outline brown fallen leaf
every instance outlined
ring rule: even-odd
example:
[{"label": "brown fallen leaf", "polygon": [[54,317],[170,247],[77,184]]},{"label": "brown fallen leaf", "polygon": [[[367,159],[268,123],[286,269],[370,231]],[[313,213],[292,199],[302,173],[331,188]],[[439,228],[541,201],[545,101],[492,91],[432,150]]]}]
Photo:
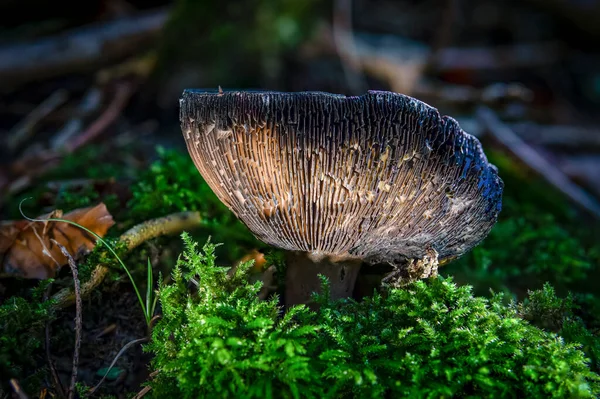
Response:
[{"label": "brown fallen leaf", "polygon": [[245,255],[236,263],[236,268],[240,264],[254,259],[254,263],[252,269],[253,272],[262,272],[264,267],[266,263],[266,258],[265,260],[264,254],[255,249],[252,250],[252,251]]},{"label": "brown fallen leaf", "polygon": [[51,241],[54,239],[63,246],[76,258],[92,250],[96,242],[96,238],[78,227],[65,222],[47,221],[51,218],[60,218],[72,221],[87,228],[102,237],[115,222],[103,202],[93,207],[80,208],[63,215],[61,210],[57,210],[37,218],[45,221],[34,222],[25,220],[0,222],[0,277],[16,276],[33,279],[44,279],[54,277],[61,266],[67,264],[67,260],[58,247]]}]

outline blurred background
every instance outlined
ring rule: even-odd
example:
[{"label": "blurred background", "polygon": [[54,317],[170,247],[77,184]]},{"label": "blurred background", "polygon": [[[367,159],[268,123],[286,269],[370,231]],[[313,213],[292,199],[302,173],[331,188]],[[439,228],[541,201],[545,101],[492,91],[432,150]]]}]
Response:
[{"label": "blurred background", "polygon": [[[531,169],[544,176],[583,209],[600,215],[597,197],[600,193],[599,118],[600,88],[600,0],[508,0],[501,3],[494,0],[335,0],[331,1],[301,0],[176,1],[106,0],[48,2],[41,0],[7,0],[0,2],[0,191],[11,195],[24,191],[37,177],[67,154],[87,145],[135,139],[142,150],[144,143],[182,146],[178,125],[178,98],[184,88],[237,89],[246,88],[292,91],[315,90],[354,95],[370,90],[390,90],[414,96],[458,119],[466,131],[480,137],[490,136]],[[525,142],[527,150],[515,149],[515,140]]]},{"label": "blurred background", "polygon": [[[478,296],[502,291],[508,299],[522,299],[548,281],[562,298],[572,291],[576,305],[573,311],[585,323],[585,337],[563,334],[567,341],[582,343],[596,373],[600,370],[600,241],[600,0],[174,0],[90,0],[84,1],[0,0],[0,221],[24,219],[18,205],[23,198],[32,197],[21,209],[28,217],[104,203],[117,222],[107,235],[112,238],[136,224],[171,213],[189,210],[202,212],[203,224],[193,236],[201,244],[210,236],[218,244],[218,261],[225,266],[271,250],[253,238],[249,231],[221,204],[201,178],[187,154],[179,125],[178,100],[184,88],[324,91],[357,96],[369,90],[389,90],[413,96],[456,118],[464,129],[480,139],[490,161],[496,165],[505,184],[502,214],[486,241],[461,258],[439,269],[460,284],[470,284]],[[144,335],[146,330],[131,286],[117,267],[105,284],[86,301],[85,343],[80,366],[80,380],[91,386],[125,343]],[[126,259],[137,281],[144,281],[147,259],[167,277],[182,247],[178,236],[150,241]],[[132,350],[124,358],[120,376],[105,392],[135,392],[147,377],[149,356]],[[60,372],[69,377],[72,356],[71,339],[56,333],[61,344],[52,346]],[[22,295],[37,282],[9,279],[0,281],[0,305],[12,296]],[[72,333],[73,309],[66,309],[54,323],[55,331]],[[44,330],[35,317],[14,335],[26,338]],[[46,363],[39,353],[31,365],[23,366],[22,378]],[[72,285],[69,269],[64,267],[55,285],[63,288]],[[90,274],[97,262],[92,254],[80,268]],[[554,301],[559,321],[568,306]],[[30,381],[28,390],[36,394],[42,385]],[[25,362],[35,350],[14,357]]]},{"label": "blurred background", "polygon": [[[558,225],[556,220],[567,214],[574,227],[589,238],[600,212],[600,45],[600,0],[421,0],[246,0],[226,1],[102,0],[49,2],[41,0],[7,0],[0,2],[0,210],[2,219],[19,217],[15,210],[19,199],[35,191],[41,209],[51,209],[65,188],[92,186],[100,199],[107,192],[125,195],[127,181],[157,158],[156,146],[184,149],[178,118],[178,99],[184,88],[324,91],[358,96],[368,90],[389,90],[414,96],[458,119],[464,130],[482,139],[487,154],[500,168],[507,185],[503,218],[510,225],[495,229],[501,247],[505,239],[528,229],[538,234]],[[536,283],[555,274],[551,267],[542,268]],[[556,244],[561,246],[572,233],[560,230]],[[484,260],[474,260],[482,275],[490,272]],[[587,253],[586,274],[596,258]],[[87,159],[88,164],[67,161],[76,157]],[[568,263],[568,273],[580,270]],[[52,172],[60,166],[61,174]]]}]

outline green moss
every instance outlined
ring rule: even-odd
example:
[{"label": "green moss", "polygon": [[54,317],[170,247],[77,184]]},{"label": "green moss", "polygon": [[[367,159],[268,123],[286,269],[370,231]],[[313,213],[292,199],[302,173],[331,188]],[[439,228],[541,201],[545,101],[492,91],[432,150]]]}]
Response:
[{"label": "green moss", "polygon": [[224,213],[228,210],[220,202],[204,181],[188,155],[172,150],[168,150],[158,147],[159,159],[151,165],[147,171],[141,173],[138,180],[132,187],[132,198],[127,205],[132,219],[136,221],[159,217],[170,213],[182,211],[201,211],[207,213]]},{"label": "green moss", "polygon": [[[31,198],[34,200],[26,201],[22,204],[22,209],[25,215],[34,217],[47,210],[40,209],[42,202],[49,190],[46,185],[47,182],[74,179],[102,180],[131,178],[135,171],[128,170],[124,158],[111,153],[105,146],[85,146],[74,153],[66,155],[57,166],[52,168],[45,173],[41,179],[37,180],[35,186],[22,193],[9,197],[5,200],[6,205],[4,210],[6,219],[17,220],[23,218],[18,206],[24,198]],[[60,189],[51,205],[51,209],[61,209],[66,212],[79,207],[94,205],[100,201],[104,201],[111,212],[119,209],[117,199],[114,195],[108,196],[101,196],[91,184],[84,187]]]},{"label": "green moss", "polygon": [[[87,149],[68,158],[48,179],[127,177],[135,180],[131,187],[132,198],[124,209],[112,204],[118,212],[118,225],[111,229],[111,238],[132,225],[173,212],[197,209],[203,216],[204,226],[193,235],[200,241],[211,235],[215,241],[234,243],[226,246],[207,246],[198,253],[191,241],[175,273],[173,284],[161,287],[163,317],[148,348],[156,355],[153,366],[161,370],[153,385],[155,396],[171,396],[174,391],[182,396],[293,397],[298,393],[301,397],[464,396],[590,397],[598,392],[597,376],[590,371],[582,353],[589,358],[592,371],[599,372],[600,344],[598,339],[600,306],[594,276],[598,276],[600,249],[566,200],[538,179],[532,178],[501,154],[491,154],[490,160],[500,167],[500,173],[506,184],[503,213],[488,238],[470,253],[440,270],[457,279],[439,279],[362,300],[331,303],[323,296],[319,314],[297,307],[283,319],[275,301],[260,302],[254,297],[259,285],[248,285],[241,271],[232,278],[227,277],[225,269],[215,266],[215,254],[226,264],[231,264],[253,247],[264,248],[213,193],[197,171],[187,153],[160,149],[158,158],[147,171],[124,171],[122,165],[107,166],[102,151]],[[9,297],[0,307],[0,375],[16,376],[32,386],[45,375],[42,341],[44,322],[53,316],[40,300],[39,290],[36,297]],[[55,205],[65,211],[101,201],[112,201],[92,189],[59,191]],[[80,265],[80,277],[84,282],[98,262],[116,266],[113,259],[100,245]],[[127,255],[126,264],[145,266],[147,247]],[[508,296],[494,295],[488,299],[472,296],[470,286],[456,287],[454,280],[474,286],[475,294],[487,294],[490,287]],[[178,254],[179,241],[163,237],[153,243]],[[572,289],[576,293],[561,300],[545,282],[549,280],[561,295]],[[281,255],[275,251],[267,260],[283,269]],[[37,215],[39,204],[25,203],[26,215]],[[506,297],[527,298],[519,304],[506,301]],[[41,197],[44,188],[34,188],[32,192]],[[543,288],[528,295],[528,289]]]},{"label": "green moss", "polygon": [[582,344],[582,349],[591,360],[592,369],[596,372],[600,372],[600,335],[598,330],[594,334],[589,327],[593,326],[586,326],[586,322],[575,313],[580,309],[575,300],[574,296],[570,294],[565,298],[560,298],[556,296],[554,288],[549,284],[544,284],[543,288],[539,290],[529,291],[528,297],[520,304],[512,304],[516,309],[519,315],[533,324],[541,328],[558,333],[564,338],[566,342]]},{"label": "green moss", "polygon": [[584,355],[574,344],[566,344],[560,337],[537,328],[520,318],[516,307],[504,306],[500,294],[488,299],[474,297],[469,286],[459,287],[450,280],[439,279],[416,283],[406,289],[395,289],[360,302],[350,300],[331,302],[326,295],[317,298],[322,308],[315,313],[302,306],[294,307],[281,317],[276,300],[260,301],[255,297],[261,285],[244,283],[244,274],[251,265],[240,266],[234,276],[228,277],[226,269],[215,266],[214,245],[207,243],[200,252],[189,236],[184,235],[186,249],[173,274],[173,283],[159,287],[164,316],[153,331],[153,341],[146,348],[156,355],[152,366],[160,370],[159,377],[152,385],[155,397],[176,394],[181,397],[358,397],[362,398],[379,397],[593,397],[600,393],[600,377],[590,370]]},{"label": "green moss", "polygon": [[7,384],[9,378],[17,378],[23,387],[31,385],[38,388],[43,372],[37,369],[44,340],[43,332],[46,323],[54,318],[54,313],[50,301],[42,302],[42,294],[50,280],[41,283],[29,298],[15,296],[7,299],[0,306],[0,371],[1,379],[0,384]]},{"label": "green moss", "polygon": [[[118,161],[118,156],[114,159],[110,159],[110,162],[106,162],[110,157],[115,155],[110,150],[103,146],[95,145],[89,145],[83,147],[76,152],[66,155],[57,166],[48,172],[44,177],[44,180],[80,178],[101,179],[116,178],[124,176],[124,163]],[[128,149],[124,147],[123,151],[126,152]]]},{"label": "green moss", "polygon": [[91,184],[76,188],[67,188],[59,190],[59,191],[55,200],[55,207],[58,209],[67,210],[71,210],[84,207],[95,206],[100,202],[104,203],[109,211],[113,211],[117,209],[119,204],[117,196],[113,194],[102,196],[98,192]]}]

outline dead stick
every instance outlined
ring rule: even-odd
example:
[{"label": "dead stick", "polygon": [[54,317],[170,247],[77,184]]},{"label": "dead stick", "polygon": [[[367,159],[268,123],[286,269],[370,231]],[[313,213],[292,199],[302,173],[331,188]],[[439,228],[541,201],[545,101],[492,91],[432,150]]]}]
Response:
[{"label": "dead stick", "polygon": [[539,43],[526,43],[489,48],[481,47],[466,48],[456,47],[440,49],[433,58],[433,67],[439,71],[443,71],[459,69],[464,70],[493,70],[517,68],[528,68],[554,64],[560,60],[562,53],[562,48],[560,44],[556,42],[543,42]]},{"label": "dead stick", "polygon": [[152,388],[151,386],[146,386],[136,394],[133,398],[134,399],[140,399],[146,395]]},{"label": "dead stick", "polygon": [[554,186],[578,205],[596,217],[600,217],[600,205],[595,199],[574,183],[563,173],[555,166],[542,156],[532,147],[525,142],[497,117],[493,111],[486,107],[480,107],[477,111],[477,116],[486,130],[493,135],[497,141],[534,171],[538,173]]},{"label": "dead stick", "polygon": [[53,93],[35,108],[19,123],[9,132],[6,141],[6,145],[10,151],[14,151],[31,136],[34,126],[47,116],[66,101],[68,97],[67,91],[63,89],[59,89]]},{"label": "dead stick", "polygon": [[103,113],[84,131],[66,145],[67,152],[72,152],[79,148],[88,142],[92,140],[97,136],[115,121],[127,103],[128,100],[133,92],[133,82],[125,82],[117,85],[115,94],[113,100]]},{"label": "dead stick", "polygon": [[146,46],[157,38],[168,17],[169,8],[162,8],[115,20],[72,30],[65,33],[31,42],[15,44],[0,48],[0,86],[9,86],[23,82],[36,80],[96,67],[104,63],[128,56]]},{"label": "dead stick", "polygon": [[64,147],[67,142],[74,136],[83,129],[86,118],[101,107],[104,94],[102,90],[97,86],[93,86],[84,94],[74,113],[75,114],[70,120],[65,123],[63,127],[56,132],[50,140],[50,147],[54,152]]},{"label": "dead stick", "polygon": [[[119,241],[125,244],[128,251],[132,250],[147,240],[161,236],[181,232],[190,229],[197,228],[201,222],[201,217],[199,212],[182,212],[144,222],[133,227],[120,236]],[[84,284],[81,290],[81,294],[85,297],[97,287],[102,282],[109,270],[106,265],[100,264],[95,267],[89,281]],[[56,304],[56,308],[62,308],[72,305],[75,299],[73,291],[68,288],[64,288],[52,297]]]},{"label": "dead stick", "polygon": [[19,383],[16,379],[10,379],[10,384],[18,399],[29,399],[27,394],[23,391]]},{"label": "dead stick", "polygon": [[71,376],[71,380],[68,392],[68,398],[73,399],[75,394],[75,388],[77,379],[79,360],[79,355],[81,343],[82,327],[82,305],[80,283],[78,276],[78,268],[73,258],[66,248],[56,241],[53,238],[52,241],[60,250],[67,260],[73,275],[76,310],[75,323],[75,343]]},{"label": "dead stick", "polygon": [[[396,58],[395,63],[402,65],[415,58],[411,53],[413,47],[431,62],[431,68],[439,72],[459,70],[477,71],[484,70],[502,70],[518,68],[531,68],[555,64],[562,59],[564,52],[564,46],[559,42],[539,42],[491,47],[447,47],[440,49],[431,55],[431,49],[423,44],[414,42],[402,36],[378,35],[368,35],[360,33],[356,33],[352,36],[355,43],[354,49],[347,47],[346,51],[352,51],[356,53],[349,56],[359,59],[363,71],[372,68],[380,69],[375,64],[384,60]],[[333,38],[333,26],[325,25],[315,46],[316,52],[334,54],[338,51]],[[381,44],[372,44],[376,40]],[[372,58],[376,55],[377,59]]]},{"label": "dead stick", "polygon": [[[118,84],[114,100],[106,110],[84,131],[71,142],[63,149],[51,149],[41,154],[35,154],[26,156],[15,162],[11,167],[16,172],[23,174],[11,182],[1,187],[0,188],[10,195],[16,194],[24,190],[30,186],[35,178],[41,175],[53,166],[52,164],[62,158],[65,154],[73,152],[95,138],[104,130],[113,123],[127,103],[129,98],[133,92],[134,85],[130,82]],[[2,198],[0,198],[0,206],[2,206]]]},{"label": "dead stick", "polygon": [[558,147],[559,149],[580,147],[588,149],[600,147],[600,129],[589,126],[553,125],[540,125],[528,122],[511,124],[510,126],[518,135],[529,142],[546,146]]}]

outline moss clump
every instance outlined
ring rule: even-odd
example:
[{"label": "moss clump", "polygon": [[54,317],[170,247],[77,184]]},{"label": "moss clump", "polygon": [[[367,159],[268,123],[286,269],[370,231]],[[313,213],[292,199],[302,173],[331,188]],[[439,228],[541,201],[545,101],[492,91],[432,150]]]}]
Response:
[{"label": "moss clump", "polygon": [[455,265],[451,264],[448,269],[442,269],[443,272],[461,272],[469,275],[468,279],[481,286],[481,292],[491,287],[495,290],[506,291],[520,289],[524,292],[529,287],[539,286],[546,281],[565,286],[586,278],[593,267],[592,258],[583,243],[560,224],[553,215],[546,213],[536,215],[526,214],[503,217],[492,230],[482,245],[475,248]]},{"label": "moss clump", "polygon": [[186,249],[173,274],[173,283],[159,287],[163,318],[154,329],[152,342],[145,348],[156,355],[152,365],[160,371],[158,379],[152,383],[155,396],[175,395],[182,397],[358,397],[362,398],[381,397],[594,397],[600,393],[599,376],[590,370],[584,355],[575,344],[567,344],[557,335],[537,328],[520,318],[516,307],[503,305],[501,294],[488,299],[473,297],[470,287],[458,287],[450,280],[439,279],[416,283],[405,289],[394,289],[360,302],[350,300],[330,302],[325,294],[317,298],[322,308],[315,313],[302,306],[293,308],[281,317],[276,300],[260,301],[255,297],[261,285],[244,283],[244,273],[250,265],[238,268],[234,276],[228,278],[227,269],[215,266],[214,246],[208,242],[200,252],[189,236],[184,235]]},{"label": "moss clump", "polygon": [[221,203],[201,177],[189,156],[174,150],[169,150],[159,147],[157,150],[159,159],[151,164],[148,170],[141,173],[137,181],[132,187],[132,199],[128,202],[129,216],[136,222],[166,215],[171,213],[183,211],[201,211],[205,213],[227,213],[227,208]]},{"label": "moss clump", "polygon": [[600,372],[600,336],[597,332],[594,334],[581,317],[577,316],[576,312],[580,310],[579,306],[576,304],[574,296],[570,294],[565,298],[560,298],[556,296],[554,288],[550,284],[546,283],[541,290],[529,291],[528,297],[521,304],[513,303],[512,306],[514,306],[520,316],[538,327],[554,332],[562,336],[566,342],[581,344],[582,349],[591,360],[592,369],[596,372]]},{"label": "moss clump", "polygon": [[[173,274],[174,284],[160,286],[160,299],[164,316],[153,331],[152,341],[146,349],[156,354],[153,364],[161,371],[153,384],[155,397],[171,396],[198,397],[245,397],[249,391],[258,397],[273,396],[283,392],[305,396],[318,392],[310,385],[314,382],[307,353],[310,340],[315,339],[317,327],[310,325],[301,327],[296,319],[305,317],[309,312],[304,308],[295,309],[279,320],[276,300],[260,301],[256,297],[261,283],[247,284],[244,279],[252,263],[241,264],[231,278],[227,274],[227,269],[215,266],[214,245],[206,244],[201,252],[196,251],[196,244],[185,234],[186,249]],[[188,282],[199,282],[195,295],[188,294]]]},{"label": "moss clump", "polygon": [[47,280],[39,284],[30,297],[26,298],[14,296],[4,301],[0,306],[0,375],[2,376],[0,384],[7,384],[10,378],[17,378],[24,387],[32,385],[37,389],[39,385],[39,380],[37,387],[35,381],[40,375],[40,370],[36,371],[44,340],[43,335],[45,324],[54,318],[54,313],[51,301],[42,301],[42,293],[51,281]]}]

